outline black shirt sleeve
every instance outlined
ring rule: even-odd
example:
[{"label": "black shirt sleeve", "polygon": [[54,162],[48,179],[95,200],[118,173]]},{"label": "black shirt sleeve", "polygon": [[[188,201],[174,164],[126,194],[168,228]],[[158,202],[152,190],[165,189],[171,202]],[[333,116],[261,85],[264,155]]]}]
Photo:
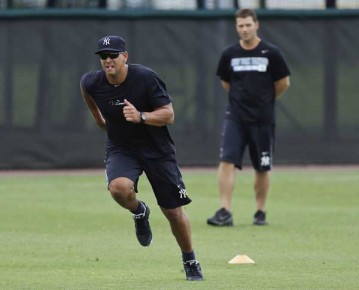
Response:
[{"label": "black shirt sleeve", "polygon": [[279,49],[275,49],[272,53],[272,60],[271,58],[272,63],[271,68],[272,66],[272,71],[273,81],[276,81],[290,75],[290,71],[289,69],[286,61],[283,54],[282,53]]},{"label": "black shirt sleeve", "polygon": [[150,71],[146,81],[148,90],[148,94],[150,101],[151,105],[153,108],[157,108],[168,104],[171,103],[171,98],[168,93],[165,84],[155,72],[151,71]]},{"label": "black shirt sleeve", "polygon": [[219,61],[217,69],[217,76],[219,76],[221,80],[225,81],[226,82],[230,82],[230,76],[231,72],[230,59],[228,52],[228,50],[227,50],[223,52]]},{"label": "black shirt sleeve", "polygon": [[96,73],[94,72],[89,72],[85,74],[84,74],[81,79],[80,82],[81,87],[88,93],[92,92],[91,91],[91,87],[95,79],[96,75]]}]

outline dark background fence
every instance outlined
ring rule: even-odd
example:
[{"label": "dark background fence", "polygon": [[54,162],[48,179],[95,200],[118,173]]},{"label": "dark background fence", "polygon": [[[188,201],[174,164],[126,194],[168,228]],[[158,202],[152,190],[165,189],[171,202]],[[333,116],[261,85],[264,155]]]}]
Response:
[{"label": "dark background fence", "polygon": [[0,0],[0,9],[36,8],[85,8],[118,9],[135,9],[139,8],[156,9],[236,9],[243,7],[258,9],[271,9],[275,8],[284,9],[321,9],[325,8],[352,9],[359,8],[359,0],[271,0]]},{"label": "dark background fence", "polygon": [[[103,146],[104,134],[95,126],[79,93],[79,80],[86,71],[100,69],[99,60],[94,54],[99,37],[117,33],[126,39],[130,63],[141,63],[153,68],[163,77],[172,96],[176,115],[176,122],[170,129],[177,145],[178,158],[181,165],[196,166],[217,165],[220,131],[227,97],[215,75],[216,66],[223,48],[237,40],[234,24],[234,10],[188,11],[174,11],[75,9],[62,10],[54,8],[47,10],[32,9],[0,11],[0,37],[2,41],[0,48],[0,169],[39,168],[69,168],[102,167],[104,154]],[[290,89],[277,105],[277,123],[275,164],[308,164],[359,163],[359,113],[358,82],[359,10],[286,11],[272,10],[258,10],[261,37],[279,46],[285,55],[292,71]]]}]

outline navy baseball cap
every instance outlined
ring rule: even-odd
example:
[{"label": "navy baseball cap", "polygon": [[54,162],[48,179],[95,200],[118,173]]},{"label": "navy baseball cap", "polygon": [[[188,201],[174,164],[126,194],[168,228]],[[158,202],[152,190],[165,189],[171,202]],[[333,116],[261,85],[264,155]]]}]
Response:
[{"label": "navy baseball cap", "polygon": [[116,36],[106,36],[98,40],[98,50],[94,53],[97,54],[103,51],[123,52],[127,51],[126,50],[125,45],[125,41],[122,37]]}]

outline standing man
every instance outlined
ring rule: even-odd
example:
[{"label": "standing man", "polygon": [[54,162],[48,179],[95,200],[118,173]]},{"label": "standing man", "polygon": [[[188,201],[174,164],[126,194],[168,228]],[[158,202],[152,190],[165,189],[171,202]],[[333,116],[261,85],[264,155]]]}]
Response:
[{"label": "standing man", "polygon": [[275,117],[274,113],[275,101],[288,89],[290,72],[282,54],[277,47],[259,38],[257,34],[259,25],[255,11],[248,9],[241,9],[236,14],[236,30],[240,38],[239,41],[225,49],[220,59],[216,73],[220,77],[223,88],[228,92],[229,99],[222,131],[222,136],[220,152],[220,161],[218,170],[220,199],[221,207],[212,218],[207,219],[208,225],[221,226],[232,226],[233,222],[231,210],[231,200],[235,182],[235,174],[236,168],[242,169],[242,161],[245,150],[248,144],[250,158],[255,171],[254,187],[256,204],[256,210],[253,221],[253,225],[266,225],[265,205],[270,185],[269,171],[271,170],[273,154]]},{"label": "standing man", "polygon": [[124,39],[118,36],[105,36],[98,41],[98,49],[95,53],[99,56],[102,70],[89,72],[84,75],[81,80],[81,92],[84,100],[99,127],[107,131],[106,148],[106,173],[108,188],[113,198],[118,204],[132,213],[135,224],[137,239],[142,246],[149,246],[152,240],[152,234],[149,222],[150,208],[136,197],[138,180],[141,174],[145,172],[154,192],[158,205],[169,222],[173,234],[182,252],[183,263],[187,280],[203,280],[200,264],[196,260],[192,245],[190,223],[182,206],[190,203],[175,156],[175,147],[166,125],[174,123],[174,113],[170,97],[163,82],[155,72],[144,66],[137,64],[127,64],[128,56]]}]

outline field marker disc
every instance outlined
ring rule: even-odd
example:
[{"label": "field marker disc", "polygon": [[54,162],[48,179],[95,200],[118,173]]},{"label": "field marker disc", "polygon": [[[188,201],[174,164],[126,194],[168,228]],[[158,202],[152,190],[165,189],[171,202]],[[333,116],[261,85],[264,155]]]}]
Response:
[{"label": "field marker disc", "polygon": [[232,264],[251,264],[255,263],[254,261],[247,256],[245,255],[238,255],[236,256],[227,263]]}]

